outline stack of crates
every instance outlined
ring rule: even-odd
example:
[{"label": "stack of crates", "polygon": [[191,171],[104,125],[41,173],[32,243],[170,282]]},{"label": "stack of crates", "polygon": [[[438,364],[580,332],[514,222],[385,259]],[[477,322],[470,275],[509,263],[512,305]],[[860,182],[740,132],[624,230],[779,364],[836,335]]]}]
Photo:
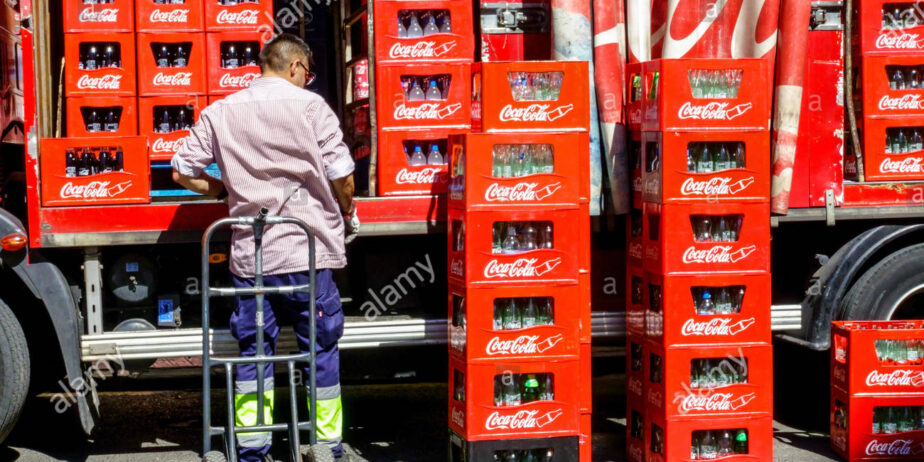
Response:
[{"label": "stack of crates", "polygon": [[772,448],[772,354],[770,322],[769,143],[770,100],[765,85],[770,77],[766,60],[666,59],[628,65],[630,155],[635,208],[628,219],[627,318],[627,458],[635,462],[649,462],[721,458],[725,460],[770,460]]},{"label": "stack of crates", "polygon": [[379,196],[446,194],[448,182],[448,139],[451,134],[467,133],[471,128],[470,95],[471,90],[470,73],[474,55],[472,3],[461,0],[380,0],[374,5],[377,113],[378,131],[377,186]]},{"label": "stack of crates", "polygon": [[475,63],[471,76],[473,125],[479,133],[450,136],[451,176],[449,186],[448,254],[450,339],[449,398],[450,460],[454,462],[501,460],[505,462],[559,462],[590,461],[591,374],[590,326],[589,110],[588,67],[586,62]]},{"label": "stack of crates", "polygon": [[831,358],[831,406],[830,423],[831,445],[835,452],[851,461],[884,460],[921,460],[924,456],[924,321],[836,321],[832,329]]},{"label": "stack of crates", "polygon": [[[97,160],[108,148],[115,152],[121,148],[125,160],[123,174],[134,178],[110,177],[108,185],[94,174],[70,179],[70,194],[57,181],[43,182],[43,201],[45,205],[67,205],[148,202],[151,196],[172,196],[194,194],[178,188],[171,178],[170,160],[207,104],[247,87],[261,74],[258,59],[262,44],[272,36],[272,0],[237,2],[189,0],[180,3],[157,0],[114,0],[107,2],[66,0],[62,3],[65,38],[64,50],[65,60],[66,128],[69,139],[82,138],[82,142],[73,142],[80,156],[86,147]],[[53,152],[42,161],[65,165],[67,153]],[[126,137],[142,136],[148,147],[127,151],[126,146],[135,143]],[[56,173],[44,173],[42,179],[52,178]],[[57,167],[49,164],[49,172],[57,172]],[[137,158],[145,155],[146,159],[136,163]],[[48,147],[64,145],[52,142]]]},{"label": "stack of crates", "polygon": [[[854,13],[856,20],[854,41],[854,63],[860,64],[859,75],[854,86],[854,96],[859,130],[863,138],[863,156],[865,181],[924,180],[924,42],[919,38],[924,31],[924,12],[918,3],[911,1],[871,0],[856,3]],[[848,156],[847,175],[856,177],[856,156]]]}]

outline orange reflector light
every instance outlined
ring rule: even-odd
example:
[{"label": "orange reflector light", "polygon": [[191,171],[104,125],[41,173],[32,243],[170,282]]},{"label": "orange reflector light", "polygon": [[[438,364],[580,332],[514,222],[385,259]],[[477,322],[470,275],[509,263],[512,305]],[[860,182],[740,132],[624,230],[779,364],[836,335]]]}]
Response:
[{"label": "orange reflector light", "polygon": [[4,250],[12,252],[20,250],[25,247],[28,241],[27,237],[23,234],[19,233],[14,233],[4,236],[0,241],[0,247]]},{"label": "orange reflector light", "polygon": [[225,262],[229,259],[228,258],[227,254],[221,253],[213,253],[209,255],[209,262],[212,264],[216,264]]}]

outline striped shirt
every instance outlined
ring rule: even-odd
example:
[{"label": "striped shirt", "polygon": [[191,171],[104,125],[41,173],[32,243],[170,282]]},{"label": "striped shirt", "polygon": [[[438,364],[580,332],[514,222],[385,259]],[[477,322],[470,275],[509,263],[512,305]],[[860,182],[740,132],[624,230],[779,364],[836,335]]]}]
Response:
[{"label": "striped shirt", "polygon": [[[257,216],[261,207],[267,207],[271,215],[292,216],[304,220],[316,236],[316,268],[343,268],[346,264],[343,217],[329,181],[345,177],[353,172],[354,164],[343,138],[336,115],[320,96],[276,77],[264,77],[255,80],[250,87],[215,103],[201,111],[200,118],[172,160],[172,167],[182,175],[196,177],[211,163],[216,162],[228,195],[230,216]],[[303,231],[293,224],[266,228],[263,243],[263,273],[268,275],[305,271],[309,268],[308,240]],[[232,233],[231,272],[240,277],[254,277],[254,241],[252,227],[235,225]]]}]

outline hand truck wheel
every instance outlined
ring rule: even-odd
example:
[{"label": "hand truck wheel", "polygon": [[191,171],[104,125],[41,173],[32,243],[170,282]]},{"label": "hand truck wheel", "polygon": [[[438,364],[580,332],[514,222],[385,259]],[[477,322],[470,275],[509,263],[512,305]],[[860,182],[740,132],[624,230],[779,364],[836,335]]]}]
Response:
[{"label": "hand truck wheel", "polygon": [[335,458],[331,450],[327,445],[321,443],[313,445],[301,445],[302,462],[335,462]]},{"label": "hand truck wheel", "polygon": [[226,458],[225,454],[219,451],[210,451],[204,455],[201,462],[227,462],[227,458]]}]

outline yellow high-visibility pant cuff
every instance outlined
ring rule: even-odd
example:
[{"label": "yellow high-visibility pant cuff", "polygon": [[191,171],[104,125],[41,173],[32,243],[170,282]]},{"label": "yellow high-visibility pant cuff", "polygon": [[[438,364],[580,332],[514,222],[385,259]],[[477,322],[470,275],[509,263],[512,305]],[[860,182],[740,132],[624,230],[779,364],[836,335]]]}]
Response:
[{"label": "yellow high-visibility pant cuff", "polygon": [[[238,444],[243,447],[258,448],[271,444],[272,437],[270,432],[247,433],[239,427],[247,427],[257,425],[258,401],[256,392],[251,394],[235,395],[235,423],[237,428],[237,436]],[[274,390],[268,390],[264,392],[264,424],[268,425],[273,424],[274,394]]]}]

